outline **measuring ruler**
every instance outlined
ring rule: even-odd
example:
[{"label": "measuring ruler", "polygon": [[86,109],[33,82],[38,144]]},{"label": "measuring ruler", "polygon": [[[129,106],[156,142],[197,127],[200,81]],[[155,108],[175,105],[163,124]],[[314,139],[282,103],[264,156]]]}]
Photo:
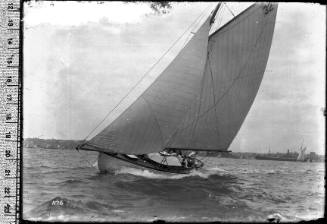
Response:
[{"label": "measuring ruler", "polygon": [[21,167],[22,137],[22,38],[22,17],[23,3],[18,0],[1,0],[0,3],[0,89],[0,223],[18,223],[21,216],[20,204],[21,198]]}]

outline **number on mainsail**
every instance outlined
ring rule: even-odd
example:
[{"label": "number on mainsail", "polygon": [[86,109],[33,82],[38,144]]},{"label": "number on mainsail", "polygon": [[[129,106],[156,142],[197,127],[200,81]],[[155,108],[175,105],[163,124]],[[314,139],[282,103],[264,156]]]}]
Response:
[{"label": "number on mainsail", "polygon": [[198,150],[215,150],[219,151],[227,149],[239,130],[254,100],[263,76],[268,59],[274,28],[277,9],[277,5],[269,5],[269,12],[265,4],[254,4],[209,36],[210,28],[220,5],[212,13],[176,57],[152,84],[122,113],[109,125],[94,137],[78,148],[92,147],[98,151],[125,154],[146,154],[161,151],[166,148]]}]

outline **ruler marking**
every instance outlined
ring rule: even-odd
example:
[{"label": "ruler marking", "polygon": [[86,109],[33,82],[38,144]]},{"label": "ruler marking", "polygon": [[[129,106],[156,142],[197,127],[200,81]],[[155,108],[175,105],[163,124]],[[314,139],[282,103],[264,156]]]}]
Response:
[{"label": "ruler marking", "polygon": [[8,12],[20,12],[20,8],[16,8],[18,9],[8,9]]},{"label": "ruler marking", "polygon": [[15,68],[19,69],[19,66],[17,65],[7,65],[7,68]]},{"label": "ruler marking", "polygon": [[9,102],[9,103],[6,104],[9,105],[18,105],[18,103],[12,102],[14,103]]},{"label": "ruler marking", "polygon": [[[20,185],[22,182],[21,169],[22,160],[21,162],[22,144],[19,142],[23,139],[21,126],[22,118],[22,106],[21,102],[22,98],[22,76],[23,68],[22,64],[23,60],[22,52],[23,30],[23,1],[17,0],[11,0],[7,1],[1,1],[0,6],[1,15],[0,26],[0,41],[4,44],[0,55],[1,64],[2,62],[0,83],[1,87],[0,102],[1,108],[5,108],[9,111],[5,114],[4,119],[0,118],[0,125],[5,128],[0,130],[1,142],[0,148],[2,152],[0,156],[5,156],[1,161],[0,172],[0,179],[5,188],[0,190],[4,192],[3,198],[8,199],[4,205],[5,207],[0,208],[0,217],[8,217],[1,221],[1,223],[18,223],[22,213],[19,203],[22,199],[22,189]],[[18,94],[16,100],[16,93]]]},{"label": "ruler marking", "polygon": [[19,141],[15,140],[4,140],[7,142],[14,142],[15,143]]},{"label": "ruler marking", "polygon": [[12,176],[10,177],[3,177],[6,179],[16,179],[20,177],[17,176],[12,177],[14,176]]},{"label": "ruler marking", "polygon": [[18,161],[20,159],[16,158],[8,158],[10,159],[6,158],[5,160],[10,161]]}]

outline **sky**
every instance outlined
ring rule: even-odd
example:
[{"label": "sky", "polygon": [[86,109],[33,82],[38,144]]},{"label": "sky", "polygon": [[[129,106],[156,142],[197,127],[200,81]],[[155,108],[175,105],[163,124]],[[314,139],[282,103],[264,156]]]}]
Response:
[{"label": "sky", "polygon": [[[214,7],[216,3],[172,3],[172,9],[166,14],[155,14],[148,3],[92,2],[25,2],[24,14],[24,138],[30,137],[64,139],[84,139],[90,132],[141,78],[144,73],[155,63],[172,44],[198,17],[202,16],[193,28],[194,32]],[[272,152],[296,151],[302,143],[307,147],[307,151],[324,154],[325,142],[325,118],[322,111],[325,106],[325,32],[326,10],[323,5],[307,3],[279,3],[272,46],[265,74],[256,98],[241,128],[229,149],[236,152],[267,152],[269,147]],[[105,121],[99,129],[109,123],[135,99],[158,75],[173,58],[187,40],[187,34],[130,95]],[[211,32],[233,17],[225,6]],[[235,3],[226,3],[235,15],[245,9],[251,3]]]}]

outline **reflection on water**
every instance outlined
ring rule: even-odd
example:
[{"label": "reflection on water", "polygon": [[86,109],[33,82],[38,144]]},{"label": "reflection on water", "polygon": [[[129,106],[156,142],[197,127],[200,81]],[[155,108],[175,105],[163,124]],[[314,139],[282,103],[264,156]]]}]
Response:
[{"label": "reflection on water", "polygon": [[302,163],[275,161],[243,160],[218,158],[208,158],[205,169],[188,174],[169,174],[140,169],[123,167],[114,173],[108,174],[100,174],[96,167],[97,153],[38,149],[24,149],[24,202],[24,219],[35,220],[116,221],[149,221],[157,219],[172,221],[265,221],[268,216],[276,213],[285,221],[295,221],[305,219],[315,219],[323,216],[324,200],[324,163]]}]

